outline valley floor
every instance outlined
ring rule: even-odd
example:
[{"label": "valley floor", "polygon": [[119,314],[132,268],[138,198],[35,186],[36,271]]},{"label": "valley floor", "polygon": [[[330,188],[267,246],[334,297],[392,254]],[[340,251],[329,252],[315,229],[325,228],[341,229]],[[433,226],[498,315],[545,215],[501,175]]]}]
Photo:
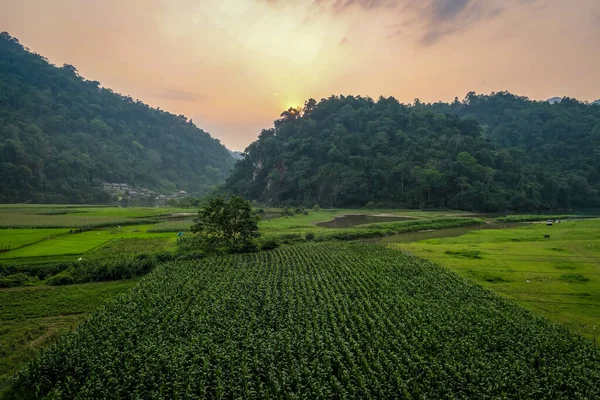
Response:
[{"label": "valley floor", "polygon": [[124,296],[102,308],[78,327],[77,334],[64,335],[16,379],[8,398],[28,399],[47,395],[57,399],[81,396],[88,398],[347,398],[351,399],[404,397],[409,398],[597,398],[600,394],[600,352],[588,341],[430,262],[368,243],[302,243],[257,253],[209,257],[199,261],[170,262],[157,268]]},{"label": "valley floor", "polygon": [[[259,225],[264,240],[276,242],[284,248],[302,246],[307,242],[368,240],[377,243],[361,244],[361,249],[379,248],[379,244],[431,260],[471,281],[495,292],[550,320],[561,324],[593,340],[600,330],[600,220],[567,221],[548,227],[543,223],[530,223],[518,225],[520,221],[546,219],[538,216],[509,217],[510,225],[499,225],[493,217],[452,211],[378,210],[305,210],[284,218],[278,209],[265,209],[264,218]],[[202,254],[183,254],[177,245],[177,234],[188,238],[194,210],[166,208],[127,208],[31,205],[27,206],[0,206],[0,393],[8,386],[10,377],[41,349],[78,325],[103,304],[137,285],[138,277],[171,260],[202,258]],[[351,218],[325,226],[320,223],[353,214],[393,216],[400,220],[389,222],[375,218]],[[301,250],[297,253],[299,266],[306,260]]]}]

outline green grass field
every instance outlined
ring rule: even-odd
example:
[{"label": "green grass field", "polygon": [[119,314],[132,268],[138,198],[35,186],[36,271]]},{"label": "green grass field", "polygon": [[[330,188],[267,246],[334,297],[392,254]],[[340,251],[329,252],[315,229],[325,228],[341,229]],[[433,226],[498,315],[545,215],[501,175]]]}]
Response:
[{"label": "green grass field", "polygon": [[94,227],[111,225],[141,223],[145,220],[171,214],[181,214],[186,215],[195,210],[172,208],[138,207],[125,208],[89,206],[24,205],[0,205],[0,228],[61,228]]},{"label": "green grass field", "polygon": [[94,259],[99,258],[107,258],[125,254],[129,255],[154,254],[164,252],[170,252],[176,250],[176,242],[170,238],[164,237],[144,237],[142,238],[129,238],[115,239],[86,254],[86,256]]},{"label": "green grass field", "polygon": [[7,252],[0,255],[0,259],[22,258],[29,257],[57,256],[64,255],[78,255],[95,248],[112,239],[108,236],[94,231],[76,234],[72,234],[58,237],[46,240],[27,247],[22,248]]},{"label": "green grass field", "polygon": [[600,336],[600,220],[568,221],[548,227],[544,224],[529,224],[515,229],[474,231],[458,237],[427,240],[413,243],[390,244],[391,247],[430,259],[506,297],[514,300],[525,307],[550,319],[564,324],[588,337]]},{"label": "green grass field", "polygon": [[135,225],[133,226],[128,226],[94,230],[80,233],[70,234],[48,239],[25,247],[0,254],[0,260],[20,258],[47,257],[69,255],[79,255],[95,249],[112,240],[128,238],[137,238],[141,239],[146,238],[165,238],[175,243],[175,234],[166,232],[164,233],[148,233],[147,231],[152,225]]},{"label": "green grass field", "polygon": [[43,240],[50,237],[62,234],[67,233],[69,229],[0,229],[0,249],[16,249],[23,246]]},{"label": "green grass field", "polygon": [[0,290],[0,394],[7,380],[17,369],[24,362],[28,361],[37,349],[45,346],[61,334],[72,329],[90,312],[96,309],[99,305],[132,287],[136,284],[138,280],[129,280],[65,286],[61,287],[49,287],[45,286],[29,288],[20,288]]}]

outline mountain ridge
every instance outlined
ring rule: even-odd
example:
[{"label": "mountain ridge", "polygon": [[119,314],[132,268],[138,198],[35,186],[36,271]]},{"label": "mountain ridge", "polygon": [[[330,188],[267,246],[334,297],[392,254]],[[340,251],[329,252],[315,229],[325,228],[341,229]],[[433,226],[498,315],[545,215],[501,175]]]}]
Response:
[{"label": "mountain ridge", "polygon": [[319,102],[309,99],[302,110],[290,109],[245,150],[246,157],[237,163],[226,184],[229,191],[266,204],[338,207],[420,208],[449,208],[491,212],[565,210],[600,206],[600,108],[567,98],[554,105],[503,92],[480,96],[470,91],[462,102],[425,104],[417,100],[413,104],[402,104],[392,97],[375,99],[358,96],[332,96]]},{"label": "mountain ridge", "polygon": [[0,36],[0,157],[3,173],[0,179],[0,202],[75,203],[94,203],[110,201],[110,195],[101,189],[102,182],[118,182],[165,192],[183,189],[194,194],[203,194],[227,177],[234,161],[225,147],[216,139],[197,127],[184,116],[171,114],[100,86],[99,82],[85,79],[79,75],[75,67],[66,64],[62,67],[53,66],[43,57],[28,50],[15,38],[4,32]]}]

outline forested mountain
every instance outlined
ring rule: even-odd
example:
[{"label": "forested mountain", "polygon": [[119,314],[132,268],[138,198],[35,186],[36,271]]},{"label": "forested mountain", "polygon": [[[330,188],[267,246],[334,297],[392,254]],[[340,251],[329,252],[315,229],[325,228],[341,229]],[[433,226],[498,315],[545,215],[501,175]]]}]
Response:
[{"label": "forested mountain", "polygon": [[503,92],[484,96],[469,93],[463,102],[427,104],[416,101],[411,105],[401,104],[393,98],[333,97],[316,102],[310,99],[302,110],[287,110],[271,129],[263,130],[258,139],[247,148],[245,159],[238,162],[226,186],[231,192],[273,204],[296,204],[346,207],[368,205],[420,208],[451,208],[486,211],[518,211],[553,210],[600,206],[600,106],[581,103],[567,98],[556,104],[534,101]]},{"label": "forested mountain", "polygon": [[242,152],[230,150],[228,148],[228,150],[230,154],[235,160],[239,160],[243,158],[243,154]]},{"label": "forested mountain", "polygon": [[16,202],[89,203],[106,201],[109,195],[101,189],[102,182],[117,182],[166,192],[182,189],[192,193],[202,193],[215,184],[223,182],[234,162],[225,147],[182,115],[176,116],[101,87],[99,82],[86,80],[79,75],[73,66],[65,65],[59,68],[50,64],[45,58],[29,51],[7,33],[1,33],[0,41],[0,202]]}]

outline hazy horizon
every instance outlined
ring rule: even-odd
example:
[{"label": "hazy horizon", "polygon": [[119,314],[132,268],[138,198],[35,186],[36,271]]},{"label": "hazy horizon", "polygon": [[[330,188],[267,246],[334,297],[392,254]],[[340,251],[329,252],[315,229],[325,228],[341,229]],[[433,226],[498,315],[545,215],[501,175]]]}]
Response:
[{"label": "hazy horizon", "polygon": [[589,0],[566,2],[558,0],[429,0],[416,4],[407,0],[253,0],[184,0],[175,5],[165,0],[99,1],[56,0],[50,3],[41,0],[1,1],[0,30],[9,32],[25,46],[57,65],[73,64],[86,79],[99,81],[104,86],[175,114],[184,114],[232,150],[242,150],[290,106],[301,106],[308,97],[318,99],[332,95],[392,96],[405,103],[417,98],[427,102],[461,100],[469,90],[481,93],[505,90],[537,100],[566,96],[589,102],[600,98],[600,81],[595,76],[600,59],[600,2]]}]

